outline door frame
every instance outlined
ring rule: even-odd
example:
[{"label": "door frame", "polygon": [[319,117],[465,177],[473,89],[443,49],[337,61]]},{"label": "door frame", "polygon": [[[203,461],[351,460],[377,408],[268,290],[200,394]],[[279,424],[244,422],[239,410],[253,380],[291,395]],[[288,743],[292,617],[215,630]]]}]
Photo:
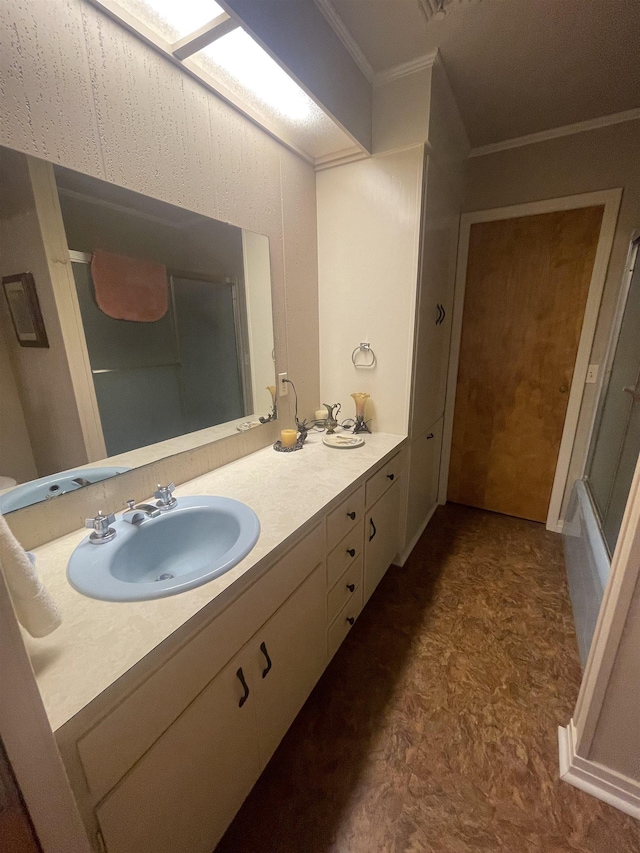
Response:
[{"label": "door frame", "polygon": [[560,512],[567,481],[571,456],[577,430],[582,398],[615,231],[622,194],[622,188],[604,190],[466,213],[461,216],[452,322],[451,343],[445,407],[438,501],[446,504],[456,395],[471,226],[477,223],[604,205],[604,210],[577,353],[546,523],[547,529],[560,532],[562,526]]}]

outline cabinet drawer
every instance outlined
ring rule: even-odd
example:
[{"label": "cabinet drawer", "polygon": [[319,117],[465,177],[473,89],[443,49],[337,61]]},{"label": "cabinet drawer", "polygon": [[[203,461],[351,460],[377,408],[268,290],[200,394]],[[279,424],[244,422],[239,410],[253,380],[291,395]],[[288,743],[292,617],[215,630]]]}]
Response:
[{"label": "cabinet drawer", "polygon": [[214,618],[134,691],[78,741],[78,752],[90,790],[95,800],[104,796],[154,743],[219,671],[311,573],[323,556],[323,526],[318,525],[224,611]]},{"label": "cabinet drawer", "polygon": [[348,565],[362,553],[363,547],[363,522],[356,522],[355,527],[349,532],[331,552],[327,559],[327,570],[328,586],[330,589],[344,572]]},{"label": "cabinet drawer", "polygon": [[342,608],[356,593],[362,584],[363,570],[363,561],[362,556],[356,558],[343,575],[336,583],[328,594],[327,605],[327,621],[330,623]]},{"label": "cabinet drawer", "polygon": [[359,615],[362,609],[362,585],[355,590],[355,591],[328,629],[327,635],[328,659],[332,658],[353,625],[350,620],[355,620]]},{"label": "cabinet drawer", "polygon": [[373,475],[366,482],[366,506],[371,507],[393,483],[398,480],[402,472],[401,465],[402,459],[402,455],[398,453]]},{"label": "cabinet drawer", "polygon": [[351,494],[334,510],[327,516],[327,545],[330,550],[349,532],[362,521],[364,510],[364,487],[362,486]]}]

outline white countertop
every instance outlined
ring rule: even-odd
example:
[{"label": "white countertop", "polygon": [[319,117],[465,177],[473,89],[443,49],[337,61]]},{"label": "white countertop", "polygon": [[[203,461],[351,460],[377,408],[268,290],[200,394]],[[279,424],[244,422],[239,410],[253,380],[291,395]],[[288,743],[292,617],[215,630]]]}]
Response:
[{"label": "white countertop", "polygon": [[185,483],[176,489],[175,495],[220,495],[241,500],[255,511],[262,525],[258,542],[249,555],[229,572],[196,589],[163,599],[131,603],[104,602],[88,598],[74,591],[65,578],[67,562],[76,545],[87,535],[86,529],[78,530],[35,549],[38,572],[61,609],[63,624],[48,637],[36,640],[24,634],[39,688],[52,729],[56,731],[204,607],[217,598],[221,607],[237,593],[232,588],[242,577],[246,583],[251,580],[251,570],[267,558],[280,545],[405,440],[402,436],[377,433],[366,437],[366,446],[350,450],[328,448],[322,444],[322,433],[311,433],[304,450],[292,453],[277,453],[269,447]]}]

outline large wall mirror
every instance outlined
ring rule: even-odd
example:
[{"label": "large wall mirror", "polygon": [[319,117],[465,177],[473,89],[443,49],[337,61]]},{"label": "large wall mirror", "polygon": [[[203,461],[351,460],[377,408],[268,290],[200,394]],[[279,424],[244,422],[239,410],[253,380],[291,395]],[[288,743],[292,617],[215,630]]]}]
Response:
[{"label": "large wall mirror", "polygon": [[[65,471],[42,470],[50,466],[45,447],[34,448],[35,478],[26,483],[15,477],[7,479],[10,447],[0,448],[0,511],[7,512],[51,498],[156,459],[233,433],[260,426],[260,417],[270,414],[275,383],[274,348],[269,247],[269,238],[59,167],[54,168],[69,265],[73,278],[68,297],[77,339],[68,360],[82,361],[81,379],[75,381],[76,401],[86,419],[93,419],[92,440],[66,458]],[[5,373],[19,357],[20,369],[14,371],[20,399],[29,399],[28,372],[23,365],[29,354],[13,341],[0,351]],[[46,429],[29,422],[38,415],[27,405],[23,413],[31,442],[47,443]],[[8,336],[6,303],[0,333]],[[39,414],[55,422],[55,410]]]}]

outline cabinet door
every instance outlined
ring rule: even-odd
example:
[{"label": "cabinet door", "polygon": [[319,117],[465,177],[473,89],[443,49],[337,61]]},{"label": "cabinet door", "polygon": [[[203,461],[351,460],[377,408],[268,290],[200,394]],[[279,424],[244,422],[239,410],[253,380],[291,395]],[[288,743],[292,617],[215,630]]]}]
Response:
[{"label": "cabinet door", "polygon": [[365,518],[365,557],[364,580],[364,603],[368,600],[399,550],[399,524],[400,482],[396,481],[391,487],[378,501],[367,514]]},{"label": "cabinet door", "polygon": [[[109,853],[211,853],[260,774],[255,707],[256,693],[254,681],[250,677],[253,662],[249,646],[244,648],[195,699],[95,811]],[[146,710],[151,716],[155,710],[151,707]],[[241,680],[246,681],[248,696]]]},{"label": "cabinet door", "polygon": [[310,693],[326,665],[326,575],[324,565],[319,565],[301,586],[279,609],[249,644],[253,646],[252,680],[257,684],[256,699],[261,765],[265,766]]},{"label": "cabinet door", "polygon": [[427,519],[431,516],[437,503],[438,491],[443,419],[442,418],[410,445],[410,457],[406,536],[406,544],[413,543],[423,528]]},{"label": "cabinet door", "polygon": [[428,158],[425,171],[423,214],[421,227],[420,268],[418,284],[418,302],[415,344],[410,433],[412,438],[439,419],[444,411],[451,331],[459,223],[459,201],[443,170],[432,158]]}]

